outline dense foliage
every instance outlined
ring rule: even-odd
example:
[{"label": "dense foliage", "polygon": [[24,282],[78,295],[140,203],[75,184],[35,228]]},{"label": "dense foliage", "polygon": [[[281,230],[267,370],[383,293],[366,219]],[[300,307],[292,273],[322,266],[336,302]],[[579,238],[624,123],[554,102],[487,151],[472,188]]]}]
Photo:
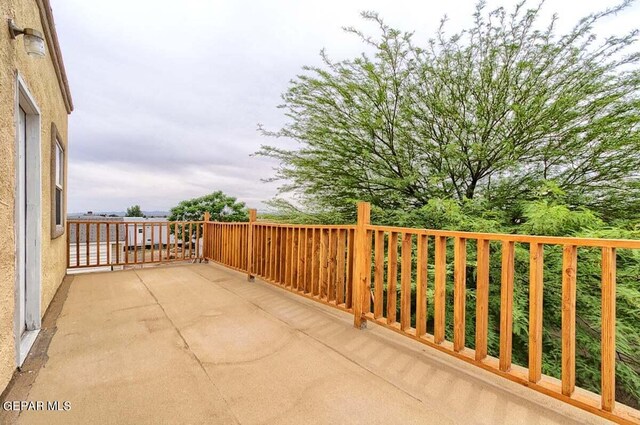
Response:
[{"label": "dense foliage", "polygon": [[170,212],[169,221],[198,221],[203,220],[205,212],[209,212],[213,221],[231,222],[238,221],[248,221],[248,212],[243,202],[238,202],[236,198],[226,195],[221,191],[216,191],[212,193],[201,197],[182,201],[175,207],[171,208]]},{"label": "dense foliage", "polygon": [[128,217],[144,217],[144,215],[139,205],[134,205],[132,206],[127,208],[125,216]]},{"label": "dense foliage", "polygon": [[[629,3],[581,19],[567,34],[558,34],[555,15],[549,22],[541,22],[541,4],[529,10],[523,2],[512,8],[487,11],[482,2],[477,5],[472,27],[448,34],[445,20],[428,41],[417,44],[412,34],[389,27],[373,12],[362,16],[379,27],[379,37],[370,37],[355,28],[346,29],[361,39],[370,53],[335,63],[322,51],[322,67],[304,67],[305,72],[294,79],[282,97],[288,123],[276,133],[261,129],[265,135],[293,139],[299,143],[297,150],[265,145],[258,153],[281,160],[275,179],[284,182],[280,190],[298,195],[300,207],[278,198],[274,204],[288,220],[336,222],[353,220],[355,200],[371,201],[375,223],[461,230],[640,239],[640,88],[639,53],[635,51],[638,32],[604,38],[596,36],[594,28],[602,19],[624,11]],[[640,403],[640,252],[618,251],[617,400],[638,407]],[[600,369],[600,254],[597,250],[581,249],[579,253],[577,318],[577,384],[598,393]],[[560,376],[560,348],[561,252],[551,246],[545,250],[544,339],[543,373]],[[519,244],[516,249],[516,277],[514,299],[514,362],[527,365],[528,328],[528,246]],[[490,285],[490,351],[497,354],[500,304],[499,285]],[[474,301],[474,246],[469,247],[467,338],[473,345]],[[492,282],[499,282],[499,255],[492,255]],[[449,299],[448,322],[453,308]]]},{"label": "dense foliage", "polygon": [[[168,221],[202,221],[206,212],[210,212],[210,221],[227,222],[248,221],[249,218],[247,209],[244,202],[238,202],[236,198],[225,194],[221,191],[216,191],[210,194],[196,198],[182,201],[176,206],[171,209]],[[176,234],[179,239],[196,238],[202,234],[202,224],[197,226],[175,227],[171,229],[171,232]],[[190,233],[187,229],[191,229]]]}]

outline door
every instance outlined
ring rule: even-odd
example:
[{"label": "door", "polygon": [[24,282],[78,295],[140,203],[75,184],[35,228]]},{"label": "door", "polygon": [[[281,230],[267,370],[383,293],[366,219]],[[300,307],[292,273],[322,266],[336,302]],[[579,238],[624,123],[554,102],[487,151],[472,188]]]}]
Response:
[{"label": "door", "polygon": [[18,293],[18,331],[21,338],[26,330],[26,307],[27,285],[26,255],[27,227],[26,213],[27,195],[27,165],[26,161],[27,151],[27,115],[24,109],[20,105],[19,109],[18,130],[18,153],[17,176],[17,195],[16,199],[17,207],[17,257]]},{"label": "door", "polygon": [[15,238],[16,266],[14,330],[15,334],[17,366],[21,366],[37,336],[41,323],[40,310],[41,290],[41,239],[42,235],[41,138],[41,130],[40,111],[22,78],[17,75],[16,116],[15,120],[16,126],[15,222]]}]

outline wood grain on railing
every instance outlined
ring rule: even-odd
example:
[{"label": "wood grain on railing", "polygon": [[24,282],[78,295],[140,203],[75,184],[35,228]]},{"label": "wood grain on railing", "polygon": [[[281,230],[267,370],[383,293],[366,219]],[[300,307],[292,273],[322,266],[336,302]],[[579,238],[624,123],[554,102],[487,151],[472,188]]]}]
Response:
[{"label": "wood grain on railing", "polygon": [[370,205],[366,203],[359,203],[357,213],[358,218],[355,233],[355,266],[353,280],[353,302],[354,324],[357,328],[362,328],[366,323],[365,313],[369,311],[368,307],[370,303],[370,280],[371,272],[370,267],[371,251],[370,247],[371,243],[371,238],[367,241],[369,234],[367,227],[370,223]]},{"label": "wood grain on railing", "polygon": [[384,232],[375,232],[375,240],[374,245],[375,249],[374,270],[374,276],[373,280],[374,290],[374,318],[380,318],[383,314],[383,304],[384,282]]},{"label": "wood grain on railing", "polygon": [[411,268],[412,264],[412,235],[408,233],[405,233],[402,238],[401,253],[401,303],[400,326],[402,330],[409,330],[411,326],[411,292],[412,272]]},{"label": "wood grain on railing", "polygon": [[215,222],[205,222],[206,233],[211,240],[206,242],[205,258],[240,271],[246,272],[248,276],[258,276],[266,281],[297,293],[344,310],[352,310],[352,288],[351,279],[354,260],[353,238],[355,226],[293,225],[286,225],[279,223],[263,223],[252,220],[248,222],[231,223]]},{"label": "wood grain on railing", "polygon": [[608,412],[612,412],[615,405],[615,359],[616,355],[615,334],[616,302],[616,252],[615,248],[605,247],[602,250],[602,305],[601,310],[602,324],[601,347],[601,391],[602,397],[601,408]]},{"label": "wood grain on railing", "polygon": [[461,237],[454,238],[454,350],[458,352],[464,348],[465,344],[465,317],[466,295],[466,270],[467,264],[466,239]]},{"label": "wood grain on railing", "polygon": [[428,306],[427,301],[428,269],[427,259],[428,257],[428,238],[424,235],[417,235],[417,259],[416,282],[416,336],[420,337],[426,334],[427,330],[427,310]]},{"label": "wood grain on railing", "polygon": [[476,301],[475,354],[475,360],[480,361],[484,359],[487,355],[488,333],[488,318],[489,296],[490,243],[488,239],[477,239],[477,246],[476,285]]},{"label": "wood grain on railing", "polygon": [[388,259],[387,282],[387,324],[396,324],[397,306],[397,289],[398,255],[398,234],[395,232],[390,232],[388,239]]},{"label": "wood grain on railing", "polygon": [[567,396],[571,396],[575,389],[575,335],[576,305],[577,247],[574,245],[564,245],[563,250],[562,283],[562,393]]},{"label": "wood grain on railing", "polygon": [[502,240],[502,247],[501,285],[500,296],[500,338],[499,367],[501,371],[506,372],[510,370],[512,364],[513,308],[514,274],[515,245],[513,241]]},{"label": "wood grain on railing", "polygon": [[535,383],[539,382],[541,378],[542,356],[543,307],[543,271],[544,265],[543,261],[544,253],[544,248],[542,244],[536,243],[530,243],[530,250],[529,309],[529,381]]},{"label": "wood grain on railing", "polygon": [[434,340],[436,344],[443,342],[445,337],[446,293],[446,258],[447,240],[445,236],[435,236],[435,264],[434,315]]}]

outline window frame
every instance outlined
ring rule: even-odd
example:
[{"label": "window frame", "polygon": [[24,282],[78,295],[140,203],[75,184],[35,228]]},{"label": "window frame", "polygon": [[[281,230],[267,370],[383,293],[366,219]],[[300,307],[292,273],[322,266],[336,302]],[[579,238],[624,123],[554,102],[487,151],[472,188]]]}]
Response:
[{"label": "window frame", "polygon": [[[66,145],[57,128],[54,122],[52,123],[51,130],[51,159],[50,163],[51,209],[51,239],[55,239],[65,234],[66,226],[66,178],[67,174],[66,169],[67,160]],[[57,205],[57,190],[61,191],[60,201],[62,205],[60,206],[61,222],[59,225],[56,221]],[[58,170],[58,147],[61,153],[60,170]],[[60,184],[57,183],[60,179]]]}]

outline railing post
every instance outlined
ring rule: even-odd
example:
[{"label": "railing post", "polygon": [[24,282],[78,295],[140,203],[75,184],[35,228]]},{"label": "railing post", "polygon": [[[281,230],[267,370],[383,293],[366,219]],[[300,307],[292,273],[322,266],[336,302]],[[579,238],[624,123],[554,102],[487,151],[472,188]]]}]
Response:
[{"label": "railing post", "polygon": [[355,244],[354,248],[355,260],[355,267],[353,279],[353,300],[354,326],[361,329],[366,327],[366,319],[364,316],[364,304],[368,301],[369,293],[369,286],[370,270],[367,270],[371,253],[369,251],[367,240],[367,227],[370,223],[370,204],[366,202],[358,202],[357,207],[357,223],[355,231]]},{"label": "railing post", "polygon": [[248,229],[247,252],[247,277],[248,281],[254,281],[255,277],[253,274],[253,246],[254,224],[256,220],[257,214],[257,209],[249,209],[249,222]]},{"label": "railing post", "polygon": [[[210,212],[206,211],[204,214],[202,235],[203,237],[202,254],[202,258],[206,260],[210,255],[208,248],[210,244],[209,243],[208,223],[210,220]],[[169,235],[166,236],[169,238]]]},{"label": "railing post", "polygon": [[616,248],[602,248],[602,293],[601,314],[602,320],[601,343],[601,408],[605,411],[610,412],[614,410],[615,404],[615,393],[616,387],[615,383],[616,373],[615,369],[616,355],[615,333],[616,327]]}]

